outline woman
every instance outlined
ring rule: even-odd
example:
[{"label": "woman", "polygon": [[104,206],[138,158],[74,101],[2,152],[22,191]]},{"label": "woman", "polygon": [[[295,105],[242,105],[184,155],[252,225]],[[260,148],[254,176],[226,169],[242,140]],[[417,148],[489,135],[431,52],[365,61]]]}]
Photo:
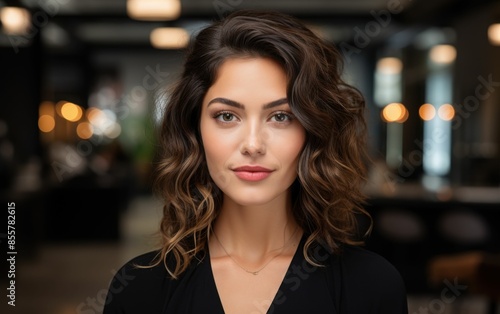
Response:
[{"label": "woman", "polygon": [[103,313],[407,313],[405,287],[399,274],[391,264],[378,255],[360,247],[356,224],[357,214],[367,214],[362,207],[364,199],[361,188],[364,178],[364,100],[357,90],[343,82],[341,57],[336,49],[319,38],[295,18],[279,13],[244,10],[235,12],[199,32],[190,46],[182,75],[169,98],[160,132],[161,154],[156,172],[155,189],[164,202],[164,216],[161,224],[162,248],[131,259],[117,274],[110,285]]}]

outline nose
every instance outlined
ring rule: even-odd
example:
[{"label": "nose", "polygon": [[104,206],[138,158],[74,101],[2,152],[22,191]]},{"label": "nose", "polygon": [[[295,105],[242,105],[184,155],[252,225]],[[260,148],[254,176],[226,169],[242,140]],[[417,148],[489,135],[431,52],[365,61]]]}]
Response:
[{"label": "nose", "polygon": [[259,124],[255,123],[249,126],[242,131],[244,132],[241,145],[240,150],[242,154],[251,156],[264,155],[266,152],[266,141],[268,138],[266,131]]}]

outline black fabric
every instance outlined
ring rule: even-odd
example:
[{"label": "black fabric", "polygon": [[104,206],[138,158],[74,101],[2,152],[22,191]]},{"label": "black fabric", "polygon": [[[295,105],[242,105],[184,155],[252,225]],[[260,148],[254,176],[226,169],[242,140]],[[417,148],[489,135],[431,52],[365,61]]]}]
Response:
[{"label": "black fabric", "polygon": [[[303,248],[305,237],[303,237],[291,262],[286,275],[267,313],[271,314],[312,313],[318,314],[325,313],[337,314],[358,313],[408,314],[405,285],[398,271],[385,259],[379,255],[361,247],[345,246],[341,254],[330,254],[328,250],[319,245],[311,249],[311,256],[324,267],[317,267],[308,263],[303,256]],[[138,268],[133,265],[148,265],[159,252],[155,251],[143,254],[129,261],[115,275],[110,284],[103,314],[116,314],[120,313],[133,314],[164,313],[168,314],[189,313],[220,314],[224,313],[212,273],[209,256],[193,261],[187,270],[176,280],[170,279],[163,264],[150,268]],[[256,303],[255,313],[264,313],[262,306]]]}]

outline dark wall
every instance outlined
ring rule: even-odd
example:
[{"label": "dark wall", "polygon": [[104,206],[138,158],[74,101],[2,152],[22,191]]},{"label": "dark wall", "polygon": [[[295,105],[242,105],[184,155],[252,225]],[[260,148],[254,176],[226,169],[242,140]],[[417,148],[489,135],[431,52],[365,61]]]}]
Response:
[{"label": "dark wall", "polygon": [[41,64],[42,52],[39,36],[35,36],[30,46],[15,49],[12,47],[0,47],[1,75],[0,93],[1,97],[0,114],[0,119],[7,123],[8,130],[7,139],[13,144],[14,152],[14,160],[18,163],[22,163],[28,160],[32,156],[40,155],[40,146],[38,136],[38,108],[40,101],[41,73]]}]

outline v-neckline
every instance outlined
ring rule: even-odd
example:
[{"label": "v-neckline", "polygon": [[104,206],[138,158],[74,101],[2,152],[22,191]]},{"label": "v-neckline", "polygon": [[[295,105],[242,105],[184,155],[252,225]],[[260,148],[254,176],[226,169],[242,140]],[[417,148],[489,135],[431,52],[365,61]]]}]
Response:
[{"label": "v-neckline", "polygon": [[[283,288],[284,283],[290,275],[292,265],[297,264],[300,255],[302,251],[303,243],[305,238],[303,234],[297,246],[294,254],[288,266],[285,274],[272,300],[271,305],[266,312],[268,314],[269,310],[275,302],[277,297],[278,297]],[[219,306],[221,313],[225,313],[221,298],[216,284],[215,279],[213,272],[210,253],[210,249],[207,249],[207,257],[206,255],[208,265],[209,275],[209,283],[212,287],[217,295],[217,302]]]}]

